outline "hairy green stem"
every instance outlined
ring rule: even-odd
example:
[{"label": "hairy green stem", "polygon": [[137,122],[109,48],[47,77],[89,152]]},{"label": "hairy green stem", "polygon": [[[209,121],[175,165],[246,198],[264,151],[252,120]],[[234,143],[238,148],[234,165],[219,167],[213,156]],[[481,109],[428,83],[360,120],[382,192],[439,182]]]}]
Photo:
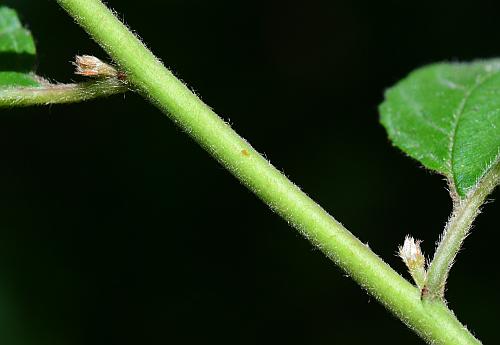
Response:
[{"label": "hairy green stem", "polygon": [[500,182],[500,163],[496,163],[493,167],[477,184],[467,195],[464,199],[456,198],[451,216],[442,235],[433,259],[428,269],[426,285],[423,290],[423,296],[432,299],[438,298],[440,299],[444,298],[445,285],[449,272],[457,254],[460,249],[463,242],[469,231],[474,220],[480,212],[480,208],[486,198]]},{"label": "hairy green stem", "polygon": [[166,68],[113,14],[100,0],[58,0],[59,4],[102,46],[127,74],[129,82],[148,98],[254,193],[318,247],[370,293],[427,341],[434,344],[480,344],[460,323],[441,301],[421,301],[419,290],[400,276],[338,222],[276,169],[235,132]]},{"label": "hairy green stem", "polygon": [[126,92],[128,90],[125,84],[119,80],[114,78],[105,79],[75,84],[49,84],[44,82],[38,87],[20,87],[4,88],[0,89],[0,108],[39,105],[57,104],[66,103],[72,103],[79,102]]}]

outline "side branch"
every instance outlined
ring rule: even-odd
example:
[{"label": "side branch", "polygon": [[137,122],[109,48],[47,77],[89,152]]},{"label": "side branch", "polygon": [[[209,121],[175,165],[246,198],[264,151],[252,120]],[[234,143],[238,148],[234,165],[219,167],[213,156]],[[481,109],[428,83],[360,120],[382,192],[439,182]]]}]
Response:
[{"label": "side branch", "polygon": [[454,204],[453,211],[442,235],[433,259],[429,267],[427,275],[427,282],[423,290],[423,297],[433,299],[437,298],[442,299],[444,298],[445,285],[450,269],[461,246],[471,227],[474,220],[480,212],[480,208],[483,204],[487,196],[493,191],[500,181],[500,163],[496,163],[493,167],[477,184],[467,195],[465,199],[459,199],[458,196]]},{"label": "side branch", "polygon": [[22,107],[36,105],[43,105],[69,103],[81,102],[97,98],[105,97],[126,92],[129,88],[121,81],[114,78],[105,79],[73,84],[55,84],[43,83],[38,87],[17,87],[0,89],[0,108],[17,107]]}]

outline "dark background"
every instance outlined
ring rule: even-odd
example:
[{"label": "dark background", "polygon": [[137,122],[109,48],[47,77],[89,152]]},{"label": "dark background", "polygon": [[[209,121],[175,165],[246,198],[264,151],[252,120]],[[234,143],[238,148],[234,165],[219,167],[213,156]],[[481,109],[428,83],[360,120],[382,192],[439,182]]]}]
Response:
[{"label": "dark background", "polygon": [[[169,120],[140,97],[131,93],[84,104],[0,111],[0,343],[8,345],[257,344],[422,344],[420,340],[232,177]],[[383,91],[416,67],[436,61],[468,60],[500,55],[498,9],[486,1],[333,1],[115,0],[108,2],[162,60],[258,150],[399,272],[407,274],[395,251],[407,233],[422,239],[425,252],[430,256],[451,207],[444,180],[392,148],[378,122],[377,105],[383,100]],[[451,273],[447,295],[450,306],[464,323],[488,345],[498,342],[497,310],[500,305],[497,279],[498,203],[486,206]],[[13,0],[1,2],[17,9],[36,37],[38,49],[38,73],[58,81],[76,80],[70,62],[76,53],[107,56],[52,0]]]}]

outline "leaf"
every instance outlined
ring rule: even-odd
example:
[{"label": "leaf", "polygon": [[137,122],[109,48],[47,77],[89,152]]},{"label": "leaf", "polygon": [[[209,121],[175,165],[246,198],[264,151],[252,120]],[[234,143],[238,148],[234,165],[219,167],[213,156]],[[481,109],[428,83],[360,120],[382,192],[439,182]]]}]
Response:
[{"label": "leaf", "polygon": [[499,160],[500,146],[500,59],[495,59],[466,63],[442,63],[420,68],[385,92],[385,101],[380,105],[381,121],[394,145],[398,147],[410,156],[418,160],[426,167],[446,176],[460,197],[464,197]]},{"label": "leaf", "polygon": [[0,6],[0,88],[19,86],[38,86],[39,84],[34,74],[32,73],[36,56],[36,49],[34,41],[30,32],[22,26],[17,14],[14,10],[4,6]]}]

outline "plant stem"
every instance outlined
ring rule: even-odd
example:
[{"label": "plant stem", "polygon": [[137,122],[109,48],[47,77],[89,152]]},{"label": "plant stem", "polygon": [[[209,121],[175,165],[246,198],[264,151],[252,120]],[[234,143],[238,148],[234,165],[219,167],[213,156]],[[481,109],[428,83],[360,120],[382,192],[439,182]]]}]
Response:
[{"label": "plant stem", "polygon": [[0,89],[0,108],[25,106],[70,103],[79,102],[126,92],[128,90],[125,84],[117,79],[111,78],[107,79],[75,84],[53,84],[43,83],[38,87],[22,87],[4,88]]},{"label": "plant stem", "polygon": [[492,168],[477,184],[467,195],[464,199],[457,199],[455,200],[452,214],[447,224],[428,270],[426,286],[423,291],[424,297],[433,299],[437,298],[442,299],[444,296],[445,285],[449,272],[457,254],[461,247],[462,243],[469,231],[474,220],[480,212],[480,208],[486,198],[500,182],[500,163],[496,163]]},{"label": "plant stem", "polygon": [[459,322],[441,301],[421,301],[418,289],[401,277],[368,248],[275,168],[234,131],[167,69],[162,64],[113,14],[100,0],[58,0],[59,4],[103,47],[127,75],[129,82],[151,101],[269,206],[318,247],[370,293],[427,341],[434,344],[480,344]]}]

